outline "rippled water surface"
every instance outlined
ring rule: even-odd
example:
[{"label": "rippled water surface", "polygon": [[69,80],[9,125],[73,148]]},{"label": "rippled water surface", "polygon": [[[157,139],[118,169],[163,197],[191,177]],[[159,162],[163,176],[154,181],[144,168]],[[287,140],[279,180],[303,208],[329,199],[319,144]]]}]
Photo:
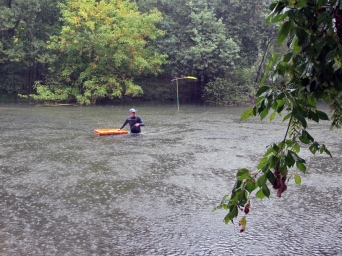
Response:
[{"label": "rippled water surface", "polygon": [[244,108],[229,108],[182,106],[179,113],[174,105],[147,105],[135,106],[146,124],[141,135],[95,136],[92,131],[96,128],[119,127],[127,116],[130,106],[80,107],[48,107],[13,105],[0,105],[0,255],[7,255],[334,255],[342,255],[341,184],[342,147],[340,130],[329,131],[329,123],[310,124],[309,132],[320,142],[324,142],[333,154],[332,159],[325,155],[313,156],[305,150],[301,154],[308,162],[308,173],[302,175],[302,186],[296,186],[292,180],[282,198],[278,199],[272,194],[271,199],[253,200],[246,231],[239,234],[239,225],[223,224],[225,210],[211,212],[233,185],[236,169],[241,167],[254,168],[269,143],[282,140],[287,127],[278,120],[271,123],[254,118],[239,124],[239,117]]}]

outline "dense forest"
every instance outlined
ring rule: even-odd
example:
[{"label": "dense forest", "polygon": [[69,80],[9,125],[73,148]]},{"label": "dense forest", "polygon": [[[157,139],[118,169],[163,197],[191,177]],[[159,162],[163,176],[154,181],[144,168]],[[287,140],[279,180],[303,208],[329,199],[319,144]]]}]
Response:
[{"label": "dense forest", "polygon": [[180,100],[184,102],[201,102],[220,105],[234,105],[252,102],[268,60],[273,52],[281,50],[276,48],[277,26],[265,23],[271,0],[254,1],[250,0],[194,0],[190,1],[172,0],[60,0],[0,0],[1,41],[0,46],[0,71],[1,75],[0,92],[2,100],[24,98],[48,102],[75,102],[86,105],[115,100],[158,100],[162,101],[175,100],[175,85],[170,80],[184,76],[196,76],[197,80],[181,80],[180,85]]}]

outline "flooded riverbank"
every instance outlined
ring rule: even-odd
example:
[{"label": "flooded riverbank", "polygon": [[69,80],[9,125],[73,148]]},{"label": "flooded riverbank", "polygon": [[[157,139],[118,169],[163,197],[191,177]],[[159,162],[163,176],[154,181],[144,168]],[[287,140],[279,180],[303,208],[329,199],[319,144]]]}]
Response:
[{"label": "flooded riverbank", "polygon": [[272,123],[254,118],[240,124],[239,119],[243,108],[204,107],[183,105],[178,113],[175,105],[146,105],[134,106],[146,124],[141,135],[95,136],[92,131],[97,128],[119,127],[128,115],[129,106],[75,107],[37,107],[11,104],[0,106],[0,255],[244,255],[339,255],[342,250],[342,223],[339,213],[342,209],[340,195],[342,150],[340,130],[329,131],[329,123],[310,124],[309,131],[319,142],[324,142],[333,155],[333,160],[325,155],[313,156],[304,150],[301,154],[308,162],[307,174],[302,175],[302,187],[291,183],[281,199],[276,198],[272,190],[272,199],[253,200],[246,232],[240,234],[238,225],[225,225],[223,221],[226,211],[211,211],[232,187],[237,167],[254,168],[268,144],[282,139],[287,126],[276,120]]}]

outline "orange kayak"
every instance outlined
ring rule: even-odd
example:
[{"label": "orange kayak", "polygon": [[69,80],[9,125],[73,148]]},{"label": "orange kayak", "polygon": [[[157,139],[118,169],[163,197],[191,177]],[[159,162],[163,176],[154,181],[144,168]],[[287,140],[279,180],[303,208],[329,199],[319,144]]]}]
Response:
[{"label": "orange kayak", "polygon": [[100,129],[96,129],[94,130],[94,134],[102,136],[103,135],[115,135],[128,134],[128,131],[124,130],[117,131],[119,130],[116,128],[102,128]]}]

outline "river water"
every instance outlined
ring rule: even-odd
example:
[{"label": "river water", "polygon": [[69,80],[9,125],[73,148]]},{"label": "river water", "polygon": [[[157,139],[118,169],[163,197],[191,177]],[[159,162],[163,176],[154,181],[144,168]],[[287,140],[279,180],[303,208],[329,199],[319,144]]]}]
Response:
[{"label": "river water", "polygon": [[[237,168],[254,168],[269,143],[280,141],[283,137],[287,126],[279,120],[261,122],[257,117],[240,123],[239,118],[244,108],[230,108],[181,105],[178,113],[175,105],[155,105],[76,107],[72,106],[50,107],[2,104],[0,108],[0,255],[342,255],[342,230],[341,167],[342,157],[341,130],[329,131],[329,123],[310,124],[309,132],[320,142],[324,142],[333,155],[332,159],[325,155],[312,156],[306,149],[301,154],[308,162],[307,174],[302,174],[302,186],[297,186],[292,180],[282,198],[276,198],[273,190],[270,199],[253,199],[251,211],[247,219],[247,231],[240,233],[238,224],[224,224],[223,219],[227,212],[220,210],[212,212],[226,193],[232,189]],[[141,135],[96,136],[92,133],[95,128],[119,127],[128,115],[129,107],[135,107],[146,124]]]}]

